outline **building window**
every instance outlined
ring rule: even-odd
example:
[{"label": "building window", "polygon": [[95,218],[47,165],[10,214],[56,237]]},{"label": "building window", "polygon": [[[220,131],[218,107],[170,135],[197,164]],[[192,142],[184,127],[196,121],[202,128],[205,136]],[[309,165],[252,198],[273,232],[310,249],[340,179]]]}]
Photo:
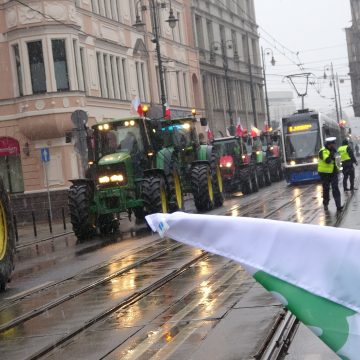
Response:
[{"label": "building window", "polygon": [[87,91],[88,89],[87,75],[85,61],[85,49],[82,47],[80,47],[80,53],[81,69],[83,78],[84,90]]},{"label": "building window", "polygon": [[211,52],[212,48],[214,41],[213,25],[212,21],[208,20],[207,19],[206,25],[207,23],[207,30],[209,42],[209,48]]},{"label": "building window", "polygon": [[182,95],[180,85],[180,75],[179,71],[176,71],[176,81],[178,96],[178,100],[181,107],[183,104]]},{"label": "building window", "polygon": [[188,81],[187,74],[185,73],[183,73],[183,77],[184,91],[185,106],[188,106]]},{"label": "building window", "polygon": [[126,59],[122,59],[122,68],[123,72],[122,75],[124,76],[122,76],[124,83],[125,96],[124,99],[127,99],[128,89],[126,73],[127,75],[127,68]]},{"label": "building window", "polygon": [[202,23],[202,18],[196,15],[195,16],[195,20],[197,39],[197,43],[198,47],[203,49],[204,47],[204,37]]},{"label": "building window", "polygon": [[19,49],[19,45],[17,44],[12,46],[15,62],[16,69],[17,85],[17,95],[19,96],[23,96],[23,90],[22,71],[20,57]]},{"label": "building window", "polygon": [[27,43],[28,54],[30,67],[31,83],[32,87],[32,93],[35,94],[45,93],[47,91],[46,82],[45,68],[43,54],[42,41],[40,40],[38,41],[33,41]]},{"label": "building window", "polygon": [[17,140],[9,137],[0,137],[0,177],[3,179],[5,187],[10,193],[16,193],[24,191],[23,178],[21,162],[20,149],[19,144]]},{"label": "building window", "polygon": [[102,70],[103,70],[101,65],[102,63],[101,58],[101,53],[99,52],[96,53],[97,58],[97,62],[98,76],[100,88],[100,93],[101,97],[105,97],[105,90],[103,81]]},{"label": "building window", "polygon": [[231,33],[232,38],[232,42],[234,58],[237,58],[238,56],[238,48],[237,39],[237,35],[235,30],[232,30]]},{"label": "building window", "polygon": [[143,81],[144,77],[143,76],[143,64],[137,61],[136,63],[135,61],[136,70],[137,82],[138,90],[138,94],[140,98],[141,101],[146,101],[145,89],[145,85]]},{"label": "building window", "polygon": [[68,71],[66,51],[65,44],[65,39],[56,39],[52,41],[52,47],[54,66],[55,75],[57,88],[57,91],[69,91],[69,82]]},{"label": "building window", "polygon": [[256,65],[258,65],[259,61],[257,49],[257,44],[255,39],[252,39],[252,43],[253,57],[253,63]]},{"label": "building window", "polygon": [[244,60],[247,61],[249,56],[249,46],[248,42],[247,37],[246,35],[242,35],[242,44],[243,50]]}]

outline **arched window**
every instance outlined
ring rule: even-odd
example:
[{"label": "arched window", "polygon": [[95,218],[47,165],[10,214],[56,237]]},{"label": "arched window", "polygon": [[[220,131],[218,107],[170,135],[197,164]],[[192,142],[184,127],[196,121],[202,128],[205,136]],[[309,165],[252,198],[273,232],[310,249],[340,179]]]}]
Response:
[{"label": "arched window", "polygon": [[0,137],[0,176],[3,180],[6,188],[11,193],[23,192],[24,190],[22,169],[21,162],[20,152],[20,148],[19,144],[17,140],[9,137]]}]

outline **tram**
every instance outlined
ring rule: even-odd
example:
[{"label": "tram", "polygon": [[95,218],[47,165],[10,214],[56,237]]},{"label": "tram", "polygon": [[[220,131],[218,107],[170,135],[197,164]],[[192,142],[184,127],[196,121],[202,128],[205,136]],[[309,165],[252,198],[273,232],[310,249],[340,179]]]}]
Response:
[{"label": "tram", "polygon": [[318,154],[320,150],[324,145],[325,138],[330,137],[337,137],[337,146],[340,146],[343,138],[342,130],[337,122],[324,114],[315,111],[303,110],[299,110],[298,112],[281,120],[281,127],[282,143],[284,151],[284,163],[285,177],[288,183],[292,184],[312,181],[316,181],[320,179],[317,170],[318,158]]}]

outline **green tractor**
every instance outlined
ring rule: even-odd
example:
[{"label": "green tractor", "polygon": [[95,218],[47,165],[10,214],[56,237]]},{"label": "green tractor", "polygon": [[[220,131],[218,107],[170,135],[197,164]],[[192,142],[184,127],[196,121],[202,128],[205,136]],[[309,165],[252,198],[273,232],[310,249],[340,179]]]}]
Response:
[{"label": "green tractor", "polygon": [[[181,183],[182,193],[187,194],[192,193],[196,209],[200,212],[204,212],[223,205],[224,200],[222,176],[220,166],[219,158],[216,149],[212,145],[202,144],[199,139],[200,135],[197,130],[197,121],[195,117],[190,116],[181,118],[165,120],[161,120],[161,137],[162,145],[171,157],[175,159],[176,163],[176,168],[180,170]],[[207,126],[206,119],[201,120],[201,126]]]},{"label": "green tractor", "polygon": [[10,277],[14,267],[15,243],[15,233],[13,224],[13,220],[11,208],[9,198],[3,182],[0,177],[0,292],[5,290],[6,286],[10,279]]},{"label": "green tractor", "polygon": [[130,218],[133,213],[138,220],[143,220],[147,214],[161,212],[165,213],[183,209],[183,197],[180,176],[176,154],[163,147],[161,143],[161,127],[159,121],[153,121],[145,117],[132,117],[124,119],[114,119],[93,126],[91,135],[88,142],[90,166],[84,179],[73,180],[68,194],[69,209],[74,232],[79,240],[84,240],[97,233],[107,235],[117,231],[119,224],[117,214],[126,212]]}]

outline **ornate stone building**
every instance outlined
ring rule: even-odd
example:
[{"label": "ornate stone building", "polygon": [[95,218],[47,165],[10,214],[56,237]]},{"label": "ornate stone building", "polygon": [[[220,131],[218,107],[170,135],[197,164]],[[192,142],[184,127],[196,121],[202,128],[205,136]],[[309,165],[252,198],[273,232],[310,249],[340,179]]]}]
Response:
[{"label": "ornate stone building", "polygon": [[265,118],[265,111],[261,62],[259,46],[259,39],[255,17],[254,0],[193,0],[193,19],[196,45],[200,54],[200,63],[206,111],[210,126],[217,137],[220,131],[223,135],[230,124],[230,117],[235,125],[240,120],[243,127],[249,127],[255,124],[262,129]]},{"label": "ornate stone building", "polygon": [[[39,149],[49,148],[48,181],[53,190],[66,189],[69,184],[68,180],[82,175],[74,138],[70,142],[67,136],[75,128],[70,116],[76,109],[84,110],[88,115],[90,124],[105,118],[129,116],[131,107],[131,101],[138,96],[142,102],[159,104],[159,83],[156,71],[157,63],[154,48],[149,6],[145,7],[136,0],[86,0],[32,1],[24,0],[20,2],[0,0],[0,79],[0,173],[11,193],[31,193],[44,192],[45,178]],[[198,52],[194,49],[190,0],[172,0],[173,11],[178,20],[176,28],[171,29],[166,21],[169,15],[169,0],[156,9],[160,27],[162,51],[165,68],[165,80],[167,100],[174,112],[189,113],[192,107],[203,108]],[[133,27],[138,13],[146,24],[146,32],[140,32]]]}]

